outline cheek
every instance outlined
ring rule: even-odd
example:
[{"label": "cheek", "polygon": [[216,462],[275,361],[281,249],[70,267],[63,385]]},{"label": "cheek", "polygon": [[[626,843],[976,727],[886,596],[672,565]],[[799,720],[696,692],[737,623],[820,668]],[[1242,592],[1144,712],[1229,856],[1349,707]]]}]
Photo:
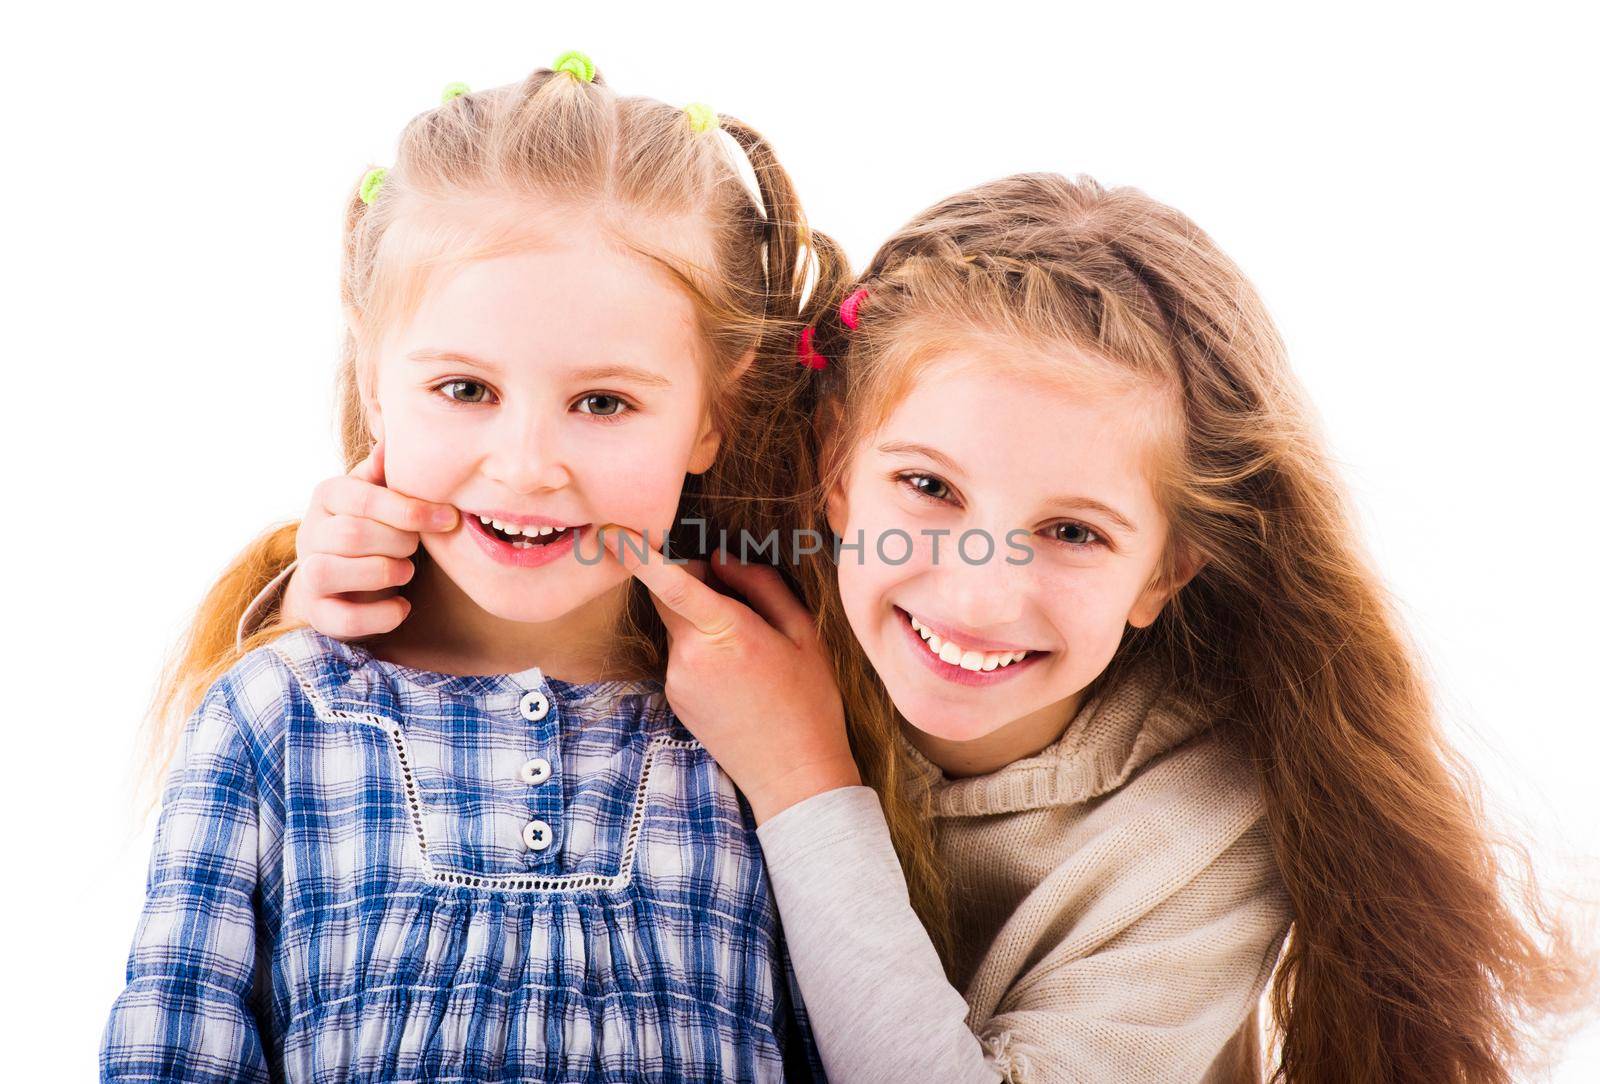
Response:
[{"label": "cheek", "polygon": [[[840,597],[847,615],[859,626],[885,604],[885,597],[897,587],[934,567],[934,540],[921,532],[927,525],[908,515],[891,501],[853,495],[849,502],[849,520],[844,525],[838,570]],[[953,559],[953,537],[938,539],[938,564]]]},{"label": "cheek", "polygon": [[653,535],[671,526],[680,499],[688,464],[690,441],[674,431],[649,441],[649,451],[643,453],[638,442],[607,442],[594,447],[586,457],[582,472],[589,482],[586,487],[603,505],[604,518],[636,528],[650,527]]},{"label": "cheek", "polygon": [[1121,641],[1135,590],[1102,568],[1063,570],[1047,578],[1040,593],[1052,625],[1060,631],[1074,651],[1092,656],[1102,654],[1109,658]]},{"label": "cheek", "polygon": [[846,616],[852,625],[859,629],[864,627],[866,616],[877,604],[890,584],[885,578],[882,569],[875,565],[863,564],[851,551],[843,551],[840,556],[837,578],[840,602]]},{"label": "cheek", "polygon": [[401,408],[384,410],[384,462],[385,482],[388,487],[411,496],[448,503],[453,499],[462,475],[471,466],[464,444],[443,418]]}]

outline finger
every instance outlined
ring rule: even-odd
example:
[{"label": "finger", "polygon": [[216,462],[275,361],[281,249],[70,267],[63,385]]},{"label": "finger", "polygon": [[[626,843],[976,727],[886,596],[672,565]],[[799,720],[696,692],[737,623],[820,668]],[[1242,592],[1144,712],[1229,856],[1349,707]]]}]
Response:
[{"label": "finger", "polygon": [[598,531],[602,542],[628,571],[648,588],[656,601],[702,634],[716,639],[731,633],[737,615],[736,604],[697,579],[680,564],[668,563],[662,554],[649,547],[637,533],[627,528],[608,523]]},{"label": "finger", "polygon": [[[699,631],[683,617],[665,605],[654,593],[650,593],[649,597],[653,606],[661,617],[667,634],[668,645],[670,649],[675,636],[693,634]],[[708,564],[704,560],[691,559],[679,567],[695,578],[720,594],[724,594],[711,576]]]},{"label": "finger", "polygon": [[398,595],[382,600],[356,602],[332,597],[318,598],[308,608],[307,623],[319,632],[338,639],[348,640],[372,636],[392,631],[410,614],[410,602],[403,597]]},{"label": "finger", "polygon": [[322,553],[308,555],[297,568],[296,574],[303,579],[305,589],[315,596],[334,595],[356,592],[392,590],[410,581],[415,571],[413,563],[407,559],[381,555],[345,557]]},{"label": "finger", "polygon": [[662,621],[666,637],[669,656],[674,644],[679,637],[699,636],[699,631],[684,618],[668,607],[652,593],[647,592],[649,599]]},{"label": "finger", "polygon": [[794,594],[775,569],[765,565],[747,564],[734,560],[725,552],[720,550],[712,557],[711,566],[713,573],[739,592],[755,611],[792,641],[798,643],[815,635],[815,622],[812,614]]},{"label": "finger", "polygon": [[408,558],[418,550],[420,538],[417,533],[398,530],[375,520],[349,515],[325,515],[319,518],[304,520],[297,536],[297,554],[304,558],[320,553],[345,558],[379,555],[398,558]]},{"label": "finger", "polygon": [[[667,606],[653,593],[646,591],[651,603],[662,620],[670,650],[675,638],[680,635],[697,634],[697,629],[676,612]],[[637,562],[636,551],[630,548],[629,562],[623,563],[618,556],[618,546],[619,532],[623,529],[613,524],[601,525],[595,535],[613,558],[617,558],[627,568],[628,563]],[[630,532],[630,538],[638,538]]]},{"label": "finger", "polygon": [[319,488],[322,506],[330,515],[349,515],[374,520],[400,530],[420,533],[446,531],[454,528],[458,521],[456,509],[450,505],[424,501],[352,476],[339,476],[326,480]]},{"label": "finger", "polygon": [[348,472],[348,476],[378,486],[386,486],[383,459],[384,450],[382,439],[377,439],[367,457],[360,462]]}]

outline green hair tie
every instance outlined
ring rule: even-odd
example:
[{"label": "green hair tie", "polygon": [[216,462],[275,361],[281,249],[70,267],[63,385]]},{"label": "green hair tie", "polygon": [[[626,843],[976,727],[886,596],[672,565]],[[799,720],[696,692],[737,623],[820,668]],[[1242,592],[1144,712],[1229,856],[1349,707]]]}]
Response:
[{"label": "green hair tie", "polygon": [[359,195],[364,204],[371,205],[377,196],[386,179],[388,171],[382,167],[375,167],[368,170],[362,179],[359,190]]},{"label": "green hair tie", "polygon": [[570,50],[559,55],[552,66],[554,71],[570,73],[584,83],[592,82],[596,68],[591,58],[579,51]]},{"label": "green hair tie", "polygon": [[699,133],[711,131],[720,127],[720,119],[710,106],[703,103],[692,103],[684,106],[684,112],[688,115],[692,130]]},{"label": "green hair tie", "polygon": [[451,82],[444,87],[441,94],[441,104],[445,104],[456,98],[470,93],[470,88],[465,82]]}]

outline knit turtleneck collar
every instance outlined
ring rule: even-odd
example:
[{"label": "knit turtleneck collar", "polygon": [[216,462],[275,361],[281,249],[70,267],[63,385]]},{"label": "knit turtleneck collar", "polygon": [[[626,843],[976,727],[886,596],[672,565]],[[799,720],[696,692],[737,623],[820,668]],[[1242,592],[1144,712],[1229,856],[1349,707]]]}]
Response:
[{"label": "knit turtleneck collar", "polygon": [[1169,680],[1149,661],[1135,666],[1117,682],[1080,707],[1060,739],[1038,753],[981,776],[949,779],[902,735],[897,735],[915,777],[929,787],[934,815],[946,817],[976,816],[1082,802],[1117,788],[1147,762],[1207,728],[1212,720],[1168,692]]}]

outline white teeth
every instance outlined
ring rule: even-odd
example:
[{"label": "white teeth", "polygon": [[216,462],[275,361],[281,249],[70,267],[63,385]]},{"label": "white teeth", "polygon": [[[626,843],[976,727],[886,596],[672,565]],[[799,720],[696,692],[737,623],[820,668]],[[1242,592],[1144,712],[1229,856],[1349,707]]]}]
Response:
[{"label": "white teeth", "polygon": [[549,525],[521,527],[479,515],[478,517],[483,524],[492,526],[503,533],[514,536],[520,535],[524,537],[540,537],[549,535],[565,528],[558,528]]},{"label": "white teeth", "polygon": [[1026,651],[1004,652],[984,652],[965,648],[951,641],[947,641],[931,631],[912,615],[909,623],[925,642],[929,650],[944,662],[974,672],[985,672],[1008,666],[1025,658],[1030,653]]}]

